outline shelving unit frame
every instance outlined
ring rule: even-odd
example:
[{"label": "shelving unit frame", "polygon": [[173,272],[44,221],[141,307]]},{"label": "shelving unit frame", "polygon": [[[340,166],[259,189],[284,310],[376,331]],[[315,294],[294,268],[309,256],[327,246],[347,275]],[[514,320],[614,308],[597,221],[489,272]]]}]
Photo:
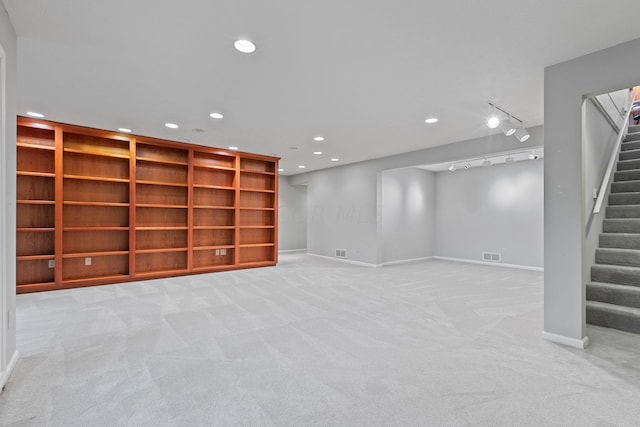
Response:
[{"label": "shelving unit frame", "polygon": [[21,293],[114,283],[171,276],[275,265],[277,261],[277,176],[278,158],[27,118],[18,116],[17,260],[17,292]]}]

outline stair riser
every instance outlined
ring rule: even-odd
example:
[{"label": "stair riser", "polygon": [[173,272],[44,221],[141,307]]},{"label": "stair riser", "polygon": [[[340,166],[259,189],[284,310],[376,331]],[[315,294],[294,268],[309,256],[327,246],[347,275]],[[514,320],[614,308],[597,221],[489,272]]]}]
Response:
[{"label": "stair riser", "polygon": [[631,132],[631,131],[626,135],[625,140],[626,142],[635,141],[640,141],[640,132]]},{"label": "stair riser", "polygon": [[640,181],[624,181],[622,182],[613,182],[611,185],[611,193],[637,192],[640,192]]},{"label": "stair riser", "polygon": [[629,161],[618,162],[617,167],[617,171],[626,170],[640,169],[640,160],[627,160]]},{"label": "stair riser", "polygon": [[640,333],[640,317],[627,316],[622,314],[605,312],[588,308],[586,312],[586,320],[589,324],[607,327],[634,333]]},{"label": "stair riser", "polygon": [[628,134],[636,133],[640,132],[640,125],[636,125],[630,124],[628,127]]},{"label": "stair riser", "polygon": [[606,218],[640,218],[640,206],[606,206]]},{"label": "stair riser", "polygon": [[638,150],[640,149],[640,141],[635,141],[633,142],[626,142],[621,144],[621,151]]},{"label": "stair riser", "polygon": [[640,205],[640,193],[615,193],[609,195],[608,202],[609,205]]},{"label": "stair riser", "polygon": [[613,267],[598,265],[594,265],[591,269],[591,280],[597,282],[620,284],[634,286],[640,286],[640,272],[632,272],[620,271]]},{"label": "stair riser", "polygon": [[591,286],[587,284],[586,295],[588,301],[597,301],[612,304],[620,305],[629,307],[640,308],[640,292],[636,292],[623,290],[616,290]]},{"label": "stair riser", "polygon": [[619,153],[619,161],[640,159],[640,150],[630,150],[628,151],[623,151]]},{"label": "stair riser", "polygon": [[640,235],[625,235],[621,233],[615,234],[601,234],[599,240],[599,248],[609,248],[632,249],[636,249],[640,250]]},{"label": "stair riser", "polygon": [[609,220],[605,219],[603,222],[603,233],[640,233],[640,222],[635,221],[615,220]]},{"label": "stair riser", "polygon": [[640,170],[626,170],[628,171],[623,171],[615,172],[614,175],[614,182],[640,180]]}]

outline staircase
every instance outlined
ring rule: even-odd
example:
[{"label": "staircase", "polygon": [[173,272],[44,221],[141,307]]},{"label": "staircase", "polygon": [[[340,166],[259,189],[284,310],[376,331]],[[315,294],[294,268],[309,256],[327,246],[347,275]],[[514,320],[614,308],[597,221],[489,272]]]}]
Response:
[{"label": "staircase", "polygon": [[621,146],[621,150],[606,209],[606,214],[603,224],[603,232],[600,236],[595,263],[591,270],[591,280],[586,287],[586,313],[587,323],[640,334],[640,126],[630,126],[628,134]]}]

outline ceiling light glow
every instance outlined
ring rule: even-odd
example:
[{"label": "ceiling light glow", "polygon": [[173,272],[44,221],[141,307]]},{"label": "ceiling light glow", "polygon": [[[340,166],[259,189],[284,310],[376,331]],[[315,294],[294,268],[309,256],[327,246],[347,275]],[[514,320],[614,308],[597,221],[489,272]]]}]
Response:
[{"label": "ceiling light glow", "polygon": [[253,53],[256,49],[256,47],[254,43],[248,40],[244,39],[239,39],[241,40],[237,40],[234,44],[234,46],[239,52],[246,53]]},{"label": "ceiling light glow", "polygon": [[133,131],[130,129],[121,127],[117,129],[119,130],[118,131],[126,133],[130,133]]},{"label": "ceiling light glow", "polygon": [[320,151],[316,151],[312,154],[316,155],[320,155],[323,153]]},{"label": "ceiling light glow", "polygon": [[439,120],[438,118],[434,117],[430,117],[425,120],[425,123],[429,124],[433,124],[438,122]]},{"label": "ceiling light glow", "polygon": [[26,114],[32,117],[39,118],[44,118],[45,116],[46,115],[39,113],[30,111],[26,113]]},{"label": "ceiling light glow", "polygon": [[454,164],[451,164],[448,168],[448,170],[453,172],[454,170],[455,172],[456,168]]},{"label": "ceiling light glow", "polygon": [[331,161],[333,162],[337,162],[341,159],[337,158],[332,158]]},{"label": "ceiling light glow", "polygon": [[222,119],[224,117],[223,114],[216,112],[210,114],[210,117],[216,119]]},{"label": "ceiling light glow", "polygon": [[236,146],[229,146],[228,149],[235,151],[237,151],[239,148]]},{"label": "ceiling light glow", "polygon": [[488,120],[487,123],[487,127],[491,128],[492,129],[497,128],[500,124],[500,120],[496,115],[492,115]]},{"label": "ceiling light glow", "polygon": [[176,129],[180,127],[177,124],[173,123],[165,123],[165,125],[166,127],[172,129]]},{"label": "ceiling light glow", "polygon": [[326,139],[322,136],[316,136],[315,138],[314,136],[314,141],[319,142],[321,142],[325,140]]},{"label": "ceiling light glow", "polygon": [[307,167],[304,165],[299,165],[298,167],[299,169],[303,169]]}]

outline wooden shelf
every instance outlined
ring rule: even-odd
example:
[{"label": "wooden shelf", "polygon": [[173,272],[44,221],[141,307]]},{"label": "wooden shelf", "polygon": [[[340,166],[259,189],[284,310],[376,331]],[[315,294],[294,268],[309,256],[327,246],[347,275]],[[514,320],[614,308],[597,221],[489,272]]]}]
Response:
[{"label": "wooden shelf", "polygon": [[24,176],[43,177],[54,178],[55,174],[54,173],[42,172],[22,171],[17,171],[17,175],[20,176]]},{"label": "wooden shelf", "polygon": [[240,188],[240,191],[252,192],[267,193],[275,193],[275,190],[262,189],[252,188]]},{"label": "wooden shelf", "polygon": [[102,202],[77,201],[64,201],[63,204],[73,206],[92,206],[113,207],[128,207],[129,203]]},{"label": "wooden shelf", "polygon": [[53,146],[47,146],[28,143],[23,143],[17,142],[16,145],[17,147],[22,148],[33,149],[40,150],[44,150],[55,151],[55,147]]},{"label": "wooden shelf", "polygon": [[73,175],[65,174],[62,178],[69,179],[81,180],[96,181],[115,182],[122,183],[129,183],[130,179],[115,178],[103,177],[91,176]]},{"label": "wooden shelf", "polygon": [[44,200],[16,200],[17,205],[18,204],[35,205],[54,205],[56,201]]},{"label": "wooden shelf", "polygon": [[72,153],[91,156],[95,156],[106,157],[110,158],[129,159],[129,155],[119,154],[111,154],[107,152],[95,152],[80,150],[81,149],[64,148],[63,151],[67,153]]},{"label": "wooden shelf", "polygon": [[78,287],[143,279],[271,265],[277,262],[277,158],[132,135],[18,117],[17,135],[16,230],[16,283],[18,293]]},{"label": "wooden shelf", "polygon": [[17,256],[16,259],[18,261],[39,260],[49,260],[54,259],[55,256],[53,254],[50,254],[46,255],[29,255]]},{"label": "wooden shelf", "polygon": [[165,160],[149,158],[141,157],[136,157],[136,161],[167,164],[178,165],[188,165],[188,162],[178,161]]},{"label": "wooden shelf", "polygon": [[146,249],[136,250],[136,254],[156,253],[179,252],[184,252],[188,251],[188,248],[184,247],[180,248],[170,248],[150,249]]},{"label": "wooden shelf", "polygon": [[275,172],[260,171],[247,169],[240,169],[241,174],[242,173],[246,173],[262,175],[267,175],[274,176],[275,174]]},{"label": "wooden shelf", "polygon": [[136,184],[153,185],[165,186],[176,187],[188,187],[188,184],[184,183],[163,182],[158,181],[154,181],[136,180]]},{"label": "wooden shelf", "polygon": [[108,256],[125,255],[129,254],[129,251],[106,251],[102,252],[97,252],[75,253],[68,253],[63,255],[63,258],[74,258],[91,257]]}]

